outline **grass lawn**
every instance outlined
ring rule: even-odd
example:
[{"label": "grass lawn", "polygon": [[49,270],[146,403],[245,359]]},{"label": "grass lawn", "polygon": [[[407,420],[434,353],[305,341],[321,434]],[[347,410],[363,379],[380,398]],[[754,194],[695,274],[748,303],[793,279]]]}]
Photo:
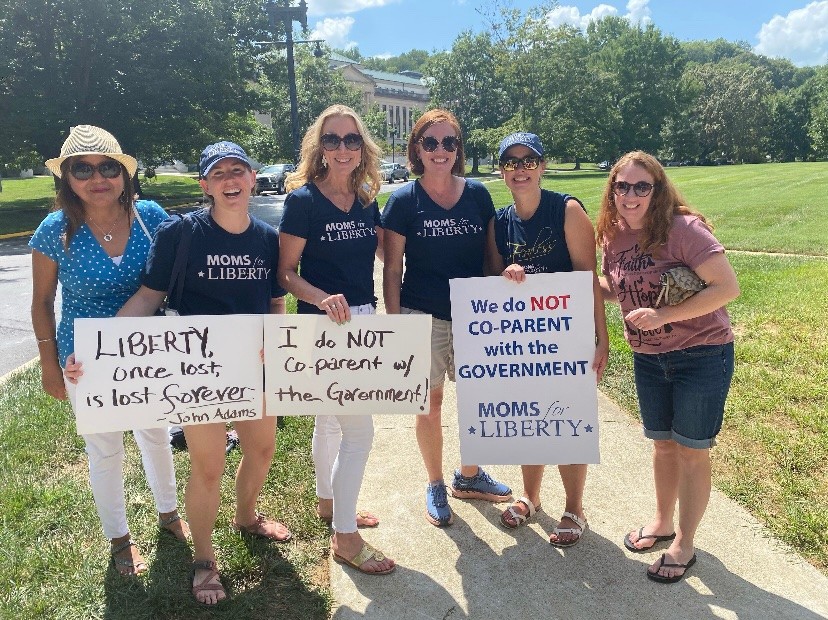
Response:
[{"label": "grass lawn", "polygon": [[[54,184],[51,176],[39,176],[28,179],[3,179],[3,190],[0,194],[0,235],[34,230],[54,205]],[[202,196],[202,190],[193,176],[160,175],[150,181],[141,180],[142,190],[146,199],[154,200],[166,208],[193,201]]]}]

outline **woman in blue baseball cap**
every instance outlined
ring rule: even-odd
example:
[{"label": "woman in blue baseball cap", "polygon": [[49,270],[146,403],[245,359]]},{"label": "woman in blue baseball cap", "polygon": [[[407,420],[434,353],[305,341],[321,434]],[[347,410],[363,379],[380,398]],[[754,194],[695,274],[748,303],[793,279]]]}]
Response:
[{"label": "woman in blue baseball cap", "polygon": [[[590,271],[593,275],[596,351],[592,365],[599,381],[607,362],[609,347],[603,298],[596,273],[596,247],[593,227],[582,203],[570,195],[542,189],[540,185],[545,168],[544,149],[540,138],[533,133],[517,132],[506,137],[499,147],[499,165],[502,176],[515,202],[496,213],[494,230],[502,274],[507,279],[520,283],[532,274],[579,271]],[[550,535],[550,544],[559,547],[571,547],[579,542],[588,527],[582,501],[587,472],[586,464],[567,464],[558,466],[566,497],[564,511],[559,524]],[[522,465],[524,494],[501,514],[501,524],[508,528],[517,528],[535,515],[541,506],[540,492],[545,465]]]},{"label": "woman in blue baseball cap", "polygon": [[[285,313],[284,292],[278,285],[276,276],[279,254],[278,233],[273,227],[249,215],[249,201],[255,186],[255,175],[246,152],[236,143],[222,141],[206,147],[200,156],[199,182],[206,196],[208,206],[183,218],[170,219],[158,227],[142,277],[142,286],[119,311],[118,316],[150,316],[160,307],[168,291],[179,242],[186,226],[192,228],[182,294],[176,310],[182,315],[207,314],[211,315]],[[191,473],[186,487],[185,502],[194,549],[192,592],[199,602],[212,606],[227,597],[218,571],[212,537],[220,501],[220,483],[225,465],[226,428],[224,421],[183,426],[191,462]],[[238,532],[279,542],[289,541],[292,536],[286,526],[257,512],[256,503],[267,476],[275,449],[276,417],[263,415],[260,419],[234,422],[243,454],[236,473],[236,510],[231,526]],[[208,272],[208,259],[216,254],[253,260],[259,267],[245,279],[199,277],[199,272]]]}]

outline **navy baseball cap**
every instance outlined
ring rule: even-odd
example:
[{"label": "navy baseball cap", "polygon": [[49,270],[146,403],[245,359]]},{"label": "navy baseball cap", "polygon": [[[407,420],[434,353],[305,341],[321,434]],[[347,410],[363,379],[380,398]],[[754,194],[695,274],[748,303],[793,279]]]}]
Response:
[{"label": "navy baseball cap", "polygon": [[252,169],[252,163],[245,151],[239,145],[229,141],[221,141],[206,147],[201,153],[199,165],[199,177],[204,179],[217,162],[227,158],[234,158],[240,160]]},{"label": "navy baseball cap", "polygon": [[540,139],[536,134],[524,132],[518,132],[508,135],[501,143],[499,149],[498,160],[502,159],[505,152],[511,147],[517,145],[522,145],[527,147],[533,151],[538,157],[543,157],[544,153],[543,145]]}]

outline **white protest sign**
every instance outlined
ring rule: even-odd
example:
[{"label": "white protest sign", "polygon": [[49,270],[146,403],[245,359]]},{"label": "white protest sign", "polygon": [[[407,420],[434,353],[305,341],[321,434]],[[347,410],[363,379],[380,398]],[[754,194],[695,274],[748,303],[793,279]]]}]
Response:
[{"label": "white protest sign", "polygon": [[429,397],[431,315],[354,315],[349,323],[338,325],[324,315],[267,315],[264,319],[265,359],[265,388],[268,415],[330,415],[427,414]]},{"label": "white protest sign", "polygon": [[132,317],[75,320],[75,353],[77,361],[83,363],[83,376],[79,379],[74,403],[78,432],[82,434],[168,426],[255,419],[262,417],[262,367],[260,355],[262,344],[262,317],[258,315],[232,315],[228,316]]},{"label": "white protest sign", "polygon": [[519,284],[502,277],[451,279],[451,294],[461,457],[462,464],[568,464],[599,463],[599,453],[596,375],[591,367],[595,354],[592,274],[587,272],[528,275],[525,282]]}]

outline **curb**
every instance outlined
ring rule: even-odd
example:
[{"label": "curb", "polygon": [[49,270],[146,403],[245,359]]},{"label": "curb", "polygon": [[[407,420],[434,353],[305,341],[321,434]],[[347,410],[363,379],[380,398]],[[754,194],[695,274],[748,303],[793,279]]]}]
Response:
[{"label": "curb", "polygon": [[0,377],[0,387],[2,387],[10,380],[15,376],[27,370],[34,365],[39,361],[39,357],[35,357],[16,368],[8,372]]}]

